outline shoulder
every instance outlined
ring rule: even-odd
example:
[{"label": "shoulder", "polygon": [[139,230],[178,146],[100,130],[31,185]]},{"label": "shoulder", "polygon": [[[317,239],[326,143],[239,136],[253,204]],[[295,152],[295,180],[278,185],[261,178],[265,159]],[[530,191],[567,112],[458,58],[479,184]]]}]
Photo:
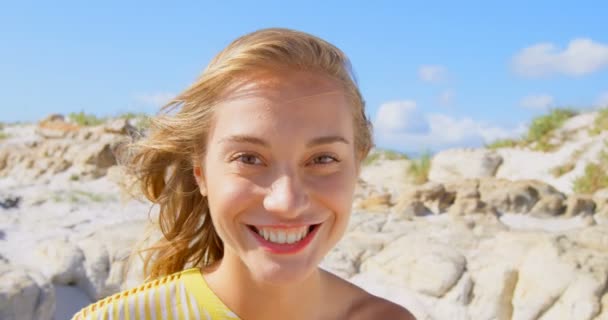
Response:
[{"label": "shoulder", "polygon": [[367,293],[367,297],[363,298],[355,304],[349,313],[349,319],[357,320],[378,319],[415,320],[415,318],[408,310],[401,306],[379,297],[377,297]]},{"label": "shoulder", "polygon": [[361,320],[374,319],[387,319],[410,320],[415,320],[415,318],[406,308],[382,298],[373,295],[359,287],[349,282],[330,273],[326,273],[330,281],[334,283],[335,296],[343,297],[346,307],[339,312],[346,315],[347,319]]},{"label": "shoulder", "polygon": [[[128,318],[131,313],[131,318],[140,319],[135,316],[135,309],[140,309],[137,313],[143,312],[151,315],[156,313],[159,306],[163,304],[161,301],[172,301],[180,298],[179,293],[184,277],[197,272],[193,268],[156,279],[143,284],[137,287],[122,291],[107,297],[89,305],[81,310],[73,316],[72,320],[95,318],[103,318],[114,315],[114,319],[118,314],[118,319]],[[141,309],[141,305],[145,305],[144,309]],[[189,293],[185,292],[186,296]]]}]

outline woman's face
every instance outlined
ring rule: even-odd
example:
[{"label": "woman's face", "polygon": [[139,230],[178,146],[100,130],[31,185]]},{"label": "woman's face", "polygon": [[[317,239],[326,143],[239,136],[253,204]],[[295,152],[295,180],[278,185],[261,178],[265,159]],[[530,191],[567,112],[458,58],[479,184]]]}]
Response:
[{"label": "woman's face", "polygon": [[344,233],[348,221],[358,169],[355,150],[352,109],[340,85],[336,81],[315,73],[290,71],[259,76],[231,90],[222,103],[216,106],[213,125],[207,141],[207,153],[195,172],[202,194],[207,196],[213,224],[225,246],[224,263],[235,263],[246,268],[258,280],[278,284],[301,280],[311,273]]}]

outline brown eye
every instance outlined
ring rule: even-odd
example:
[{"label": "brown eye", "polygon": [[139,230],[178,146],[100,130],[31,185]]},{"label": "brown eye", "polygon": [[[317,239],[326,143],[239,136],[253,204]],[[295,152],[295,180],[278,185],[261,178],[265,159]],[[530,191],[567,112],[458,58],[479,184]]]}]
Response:
[{"label": "brown eye", "polygon": [[329,155],[322,155],[314,158],[313,161],[314,164],[328,164],[336,162],[339,162],[336,158]]},{"label": "brown eye", "polygon": [[250,154],[241,154],[234,159],[245,164],[252,165],[260,165],[263,163],[262,162],[257,156]]}]

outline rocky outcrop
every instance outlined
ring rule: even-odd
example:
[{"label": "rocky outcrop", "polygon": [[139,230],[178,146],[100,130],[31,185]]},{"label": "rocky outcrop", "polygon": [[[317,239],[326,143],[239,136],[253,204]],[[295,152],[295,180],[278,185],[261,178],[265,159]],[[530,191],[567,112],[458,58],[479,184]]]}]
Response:
[{"label": "rocky outcrop", "polygon": [[0,194],[0,208],[5,209],[18,208],[22,198],[20,197],[21,196]]},{"label": "rocky outcrop", "polygon": [[9,175],[23,182],[34,182],[44,178],[49,178],[61,173],[68,171],[68,178],[73,180],[98,178],[106,174],[108,168],[116,164],[115,149],[120,145],[129,141],[131,135],[135,130],[126,119],[119,119],[102,125],[87,127],[82,127],[65,121],[61,115],[52,115],[40,122],[36,129],[37,138],[23,143],[8,141],[0,146],[0,177]]},{"label": "rocky outcrop", "polygon": [[429,174],[429,180],[442,183],[451,183],[458,182],[464,179],[473,179],[478,178],[493,177],[502,162],[502,157],[494,151],[482,149],[451,149],[438,153],[433,157]]},{"label": "rocky outcrop", "polygon": [[[548,167],[557,156],[535,158],[536,164],[523,166],[530,156],[529,151],[513,149],[496,151],[478,150],[454,150],[439,153],[433,161],[430,182],[415,186],[407,178],[408,160],[379,160],[365,169],[357,185],[353,209],[345,236],[321,263],[324,268],[377,294],[410,308],[419,319],[608,319],[608,192],[602,189],[591,196],[574,195],[557,189],[551,181],[529,179],[529,171]],[[94,127],[76,127],[57,115],[39,123],[36,137],[18,142],[14,135],[0,146],[0,174],[29,183],[20,189],[7,189],[24,199],[19,206],[3,211],[0,217],[0,253],[14,260],[0,258],[0,319],[53,319],[54,306],[69,303],[59,292],[61,288],[74,289],[85,300],[95,300],[141,283],[141,260],[129,261],[130,254],[143,233],[149,206],[120,208],[116,205],[118,197],[93,197],[101,190],[111,189],[124,194],[137,190],[136,181],[125,168],[115,164],[114,148],[134,134],[128,121],[120,120]],[[50,178],[54,181],[65,179],[74,189],[48,185],[42,186],[47,200],[37,201],[32,185]],[[509,179],[516,172],[527,179]],[[29,243],[23,239],[45,233]],[[578,164],[569,175],[580,171]],[[32,255],[21,255],[22,248]],[[83,197],[97,200],[79,201]],[[503,169],[505,159],[511,162]]]},{"label": "rocky outcrop", "polygon": [[137,222],[107,227],[77,241],[79,249],[84,253],[83,269],[84,277],[80,279],[78,285],[85,290],[85,291],[92,300],[97,300],[114,293],[122,289],[127,281],[137,283],[143,280],[142,275],[136,270],[137,266],[129,269],[129,259],[138,240],[140,240],[144,230],[145,221]]},{"label": "rocky outcrop", "polygon": [[[63,284],[68,285],[77,283],[85,277],[84,266],[85,256],[81,249],[76,245],[70,242],[66,239],[51,239],[46,241],[39,246],[34,253],[37,261],[45,261],[45,267],[40,272],[53,283],[58,284]],[[31,269],[36,266],[30,266]]]},{"label": "rocky outcrop", "polygon": [[55,293],[50,281],[34,271],[27,271],[10,265],[7,260],[0,257],[0,319],[7,320],[52,320],[55,306]]},{"label": "rocky outcrop", "polygon": [[353,207],[360,209],[371,211],[381,211],[379,212],[385,211],[392,205],[391,200],[391,195],[387,193],[381,194],[372,194],[365,198],[355,202]]},{"label": "rocky outcrop", "polygon": [[[442,297],[456,284],[464,272],[466,260],[463,256],[448,246],[436,244],[421,246],[419,241],[414,241],[409,237],[404,237],[390,243],[380,252],[364,262],[361,267],[361,272],[370,272],[383,275],[392,278],[402,286],[410,288],[417,292],[435,297]],[[429,277],[430,273],[434,276]]]},{"label": "rocky outcrop", "polygon": [[69,138],[73,137],[77,134],[81,127],[72,123],[67,122],[64,116],[60,114],[51,114],[39,122],[35,132],[42,137],[48,139],[52,139]]},{"label": "rocky outcrop", "polygon": [[[466,216],[474,220],[449,219],[431,223],[424,220],[398,221],[384,225],[375,221],[383,215],[374,214],[367,216],[362,212],[353,217],[347,235],[325,259],[323,266],[357,283],[362,279],[369,278],[379,285],[401,288],[402,296],[391,296],[394,301],[410,306],[427,306],[416,312],[417,316],[425,315],[430,319],[602,319],[608,293],[607,283],[608,267],[608,226],[597,226],[556,233],[545,231],[517,231],[499,226],[500,222],[480,219],[484,216]],[[381,227],[368,228],[362,233],[362,223]],[[487,232],[480,232],[480,227],[486,228]],[[384,215],[387,222],[392,218]]]},{"label": "rocky outcrop", "polygon": [[608,217],[608,201],[604,195],[599,193],[595,196],[573,195],[567,196],[557,190],[550,185],[536,180],[523,180],[511,181],[506,179],[490,178],[465,179],[455,183],[445,183],[429,182],[423,185],[411,185],[398,195],[395,201],[391,201],[391,194],[372,194],[365,198],[358,198],[355,203],[355,208],[377,212],[391,212],[393,218],[406,219],[418,216],[447,213],[454,216],[460,216],[478,213],[494,215],[508,213],[526,214],[541,218],[562,216],[566,218],[583,215],[590,216],[598,212],[600,219],[604,215]]}]

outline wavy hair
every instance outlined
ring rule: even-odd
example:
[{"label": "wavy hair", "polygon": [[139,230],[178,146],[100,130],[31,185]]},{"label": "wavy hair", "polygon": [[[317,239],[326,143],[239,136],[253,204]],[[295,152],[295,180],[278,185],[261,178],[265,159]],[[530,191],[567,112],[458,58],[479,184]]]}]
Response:
[{"label": "wavy hair", "polygon": [[238,80],[243,80],[254,72],[269,71],[279,67],[320,73],[336,80],[342,85],[348,98],[352,104],[355,130],[355,146],[359,162],[364,158],[372,146],[371,125],[364,111],[364,103],[349,61],[345,54],[335,46],[313,35],[288,29],[273,28],[260,30],[240,37],[230,44],[213,59],[195,82],[162,108],[158,115],[153,118],[148,136],[130,145],[127,164],[138,178],[143,195],[160,209],[158,223],[162,236],[158,241],[144,250],[144,278],[153,279],[179,271],[191,266],[207,266],[223,257],[224,249],[222,241],[216,233],[210,217],[207,199],[200,194],[193,172],[194,164],[201,161],[206,149],[205,142],[212,126],[214,105],[221,102],[223,93]]}]

